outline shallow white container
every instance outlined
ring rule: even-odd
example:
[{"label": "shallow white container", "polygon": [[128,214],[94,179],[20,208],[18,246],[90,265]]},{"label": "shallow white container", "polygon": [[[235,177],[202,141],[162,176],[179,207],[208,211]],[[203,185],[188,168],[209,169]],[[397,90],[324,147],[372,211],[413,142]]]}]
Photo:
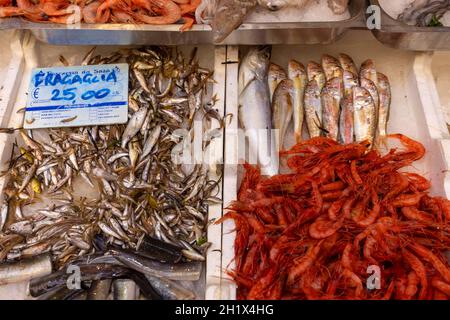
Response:
[{"label": "shallow white container", "polygon": [[[62,54],[72,65],[79,65],[86,54],[92,47],[88,46],[54,46],[37,41],[29,32],[18,32],[11,36],[11,44],[15,53],[3,69],[3,54],[0,50],[0,66],[2,71],[0,79],[3,79],[3,70],[7,71],[6,83],[8,84],[8,90],[0,92],[2,99],[0,103],[0,116],[2,127],[15,128],[21,127],[23,123],[23,113],[16,112],[26,105],[31,69],[37,67],[48,67],[61,64],[57,58]],[[221,225],[211,225],[208,230],[208,241],[212,243],[207,255],[207,259],[202,278],[197,287],[197,298],[217,299],[220,286],[221,258],[220,248],[221,240]],[[214,78],[216,82],[211,86],[210,95],[217,95],[218,101],[215,106],[220,114],[224,115],[225,75],[227,65],[223,63],[226,57],[226,46],[203,45],[198,47],[197,57],[201,66],[214,71]],[[29,298],[27,291],[27,283],[19,283],[0,287],[0,299],[25,299]],[[15,138],[15,134],[0,134],[0,171],[5,169],[12,153],[12,144]],[[222,214],[222,204],[209,206],[209,220],[219,218]],[[111,46],[98,46],[95,54],[104,54],[111,53],[125,47]],[[194,46],[180,46],[179,48],[187,57],[192,50]],[[0,202],[3,198],[3,191],[6,179],[0,178]],[[219,143],[218,151],[222,149],[223,141],[216,138],[214,143]],[[217,178],[216,172],[210,171],[210,179]],[[212,127],[219,127],[219,123],[214,120]]]},{"label": "shallow white container", "polygon": [[[373,59],[379,72],[386,74],[389,78],[392,90],[392,100],[390,118],[388,125],[388,133],[401,133],[421,142],[427,149],[426,156],[407,170],[417,172],[431,180],[432,185],[431,194],[450,197],[450,178],[447,173],[450,165],[450,136],[446,126],[432,71],[432,55],[391,49],[383,46],[368,31],[349,31],[343,39],[332,45],[322,46],[277,45],[272,47],[272,56],[271,61],[280,65],[286,69],[289,59],[295,59],[306,65],[310,60],[320,62],[322,54],[330,54],[336,56],[340,53],[346,53],[352,57],[358,67],[366,59]],[[233,269],[234,249],[234,224],[231,220],[224,223],[223,227],[222,250],[222,268],[224,272],[222,278],[222,299],[236,299],[235,287],[226,274],[224,270]],[[238,65],[232,65],[233,70],[227,69],[227,96],[226,113],[234,113],[236,122],[226,129],[235,129],[238,125],[238,77]],[[225,169],[224,188],[224,208],[236,197],[242,172],[233,168]],[[232,60],[242,57],[242,53],[248,49],[242,46],[240,55],[238,47],[228,47],[227,59]],[[447,78],[442,85],[447,94],[447,99],[450,99],[449,87],[450,79],[444,72],[440,75]],[[292,124],[286,140],[286,148],[293,139]],[[230,150],[236,150],[236,146],[231,146],[228,140],[226,140],[226,158]],[[446,65],[450,73],[450,65],[447,58]],[[436,64],[442,58],[436,58]]]}]

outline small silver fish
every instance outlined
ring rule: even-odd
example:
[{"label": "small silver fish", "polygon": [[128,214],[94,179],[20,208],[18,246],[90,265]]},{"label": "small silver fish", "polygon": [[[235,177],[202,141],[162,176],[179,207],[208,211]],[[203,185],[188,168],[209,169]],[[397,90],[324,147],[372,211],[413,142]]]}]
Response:
[{"label": "small silver fish", "polygon": [[144,144],[142,153],[140,157],[141,157],[141,159],[145,158],[152,150],[159,138],[161,131],[161,125],[157,125],[152,131],[148,137]]},{"label": "small silver fish", "polygon": [[147,112],[147,108],[142,107],[138,111],[134,113],[130,120],[129,120],[126,128],[122,136],[122,140],[121,147],[125,148],[129,141],[138,133],[144,122]]}]

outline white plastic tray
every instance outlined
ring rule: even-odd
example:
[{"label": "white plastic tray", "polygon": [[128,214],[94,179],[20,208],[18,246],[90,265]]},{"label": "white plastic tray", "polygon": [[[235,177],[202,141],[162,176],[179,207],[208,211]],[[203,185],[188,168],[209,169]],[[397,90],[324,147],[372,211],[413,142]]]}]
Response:
[{"label": "white plastic tray", "polygon": [[[422,174],[431,180],[432,185],[431,194],[450,197],[450,180],[447,174],[450,163],[450,146],[449,133],[446,127],[431,69],[432,56],[425,54],[396,50],[385,47],[375,40],[368,31],[349,31],[343,39],[332,45],[324,46],[300,46],[294,45],[284,46],[280,45],[272,47],[272,61],[286,68],[289,59],[295,59],[305,64],[311,60],[320,62],[321,55],[326,53],[337,56],[340,52],[350,54],[358,66],[365,60],[369,58],[373,59],[378,70],[389,77],[392,88],[392,101],[390,119],[387,132],[404,134],[423,143],[427,150],[426,156],[408,169]],[[223,227],[224,231],[222,241],[222,267],[224,271],[233,268],[234,248],[234,225],[233,221],[227,221]],[[227,103],[226,112],[235,114],[236,121],[238,117],[237,65],[230,65],[227,71]],[[237,169],[230,169],[225,171],[224,185],[224,207],[236,198],[240,177]],[[236,297],[235,287],[224,272],[223,276],[222,297],[232,299]],[[238,47],[228,47],[227,59],[232,60],[238,59]],[[226,157],[230,149],[234,150],[227,139],[226,144]],[[233,129],[237,128],[237,121],[227,128]],[[450,83],[447,79],[447,91]],[[245,46],[240,49],[246,51]],[[292,136],[292,127],[290,132]]]},{"label": "white plastic tray", "polygon": [[[15,34],[10,40],[15,53],[6,68],[8,89],[1,92],[0,111],[0,116],[2,127],[21,127],[23,122],[23,113],[16,112],[25,106],[31,69],[35,67],[45,67],[59,64],[58,56],[62,55],[72,64],[80,63],[83,57],[91,48],[87,46],[53,46],[39,42],[28,32]],[[213,242],[208,252],[206,266],[205,278],[197,293],[198,299],[217,299],[220,285],[221,259],[221,225],[212,225],[208,230],[208,241]],[[225,76],[226,64],[223,64],[226,56],[226,46],[203,45],[198,47],[197,56],[202,66],[214,71],[214,78],[216,82],[213,86],[212,95],[217,94],[218,101],[215,106],[220,114],[224,114]],[[0,286],[0,299],[21,299],[30,298],[26,293],[27,283],[21,283],[5,286]],[[4,169],[10,157],[14,135],[0,134],[0,171]],[[222,205],[209,206],[209,219],[218,219],[222,214]],[[96,54],[104,54],[115,51],[122,47],[112,46],[103,46],[96,49]],[[0,202],[3,197],[4,179],[0,177]],[[181,46],[180,49],[188,55],[194,46]],[[215,179],[215,173],[211,172],[211,178]],[[0,52],[0,60],[3,64],[2,56]],[[224,143],[216,139],[215,143]],[[218,127],[218,122],[212,125]]]}]

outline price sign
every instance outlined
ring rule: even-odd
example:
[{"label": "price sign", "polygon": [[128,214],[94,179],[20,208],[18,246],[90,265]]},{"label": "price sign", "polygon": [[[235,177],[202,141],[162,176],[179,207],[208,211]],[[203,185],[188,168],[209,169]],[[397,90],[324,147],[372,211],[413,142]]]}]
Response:
[{"label": "price sign", "polygon": [[128,64],[103,65],[43,68],[33,68],[29,89],[24,121],[24,128],[28,129],[43,128],[101,125],[126,123],[128,119]]}]

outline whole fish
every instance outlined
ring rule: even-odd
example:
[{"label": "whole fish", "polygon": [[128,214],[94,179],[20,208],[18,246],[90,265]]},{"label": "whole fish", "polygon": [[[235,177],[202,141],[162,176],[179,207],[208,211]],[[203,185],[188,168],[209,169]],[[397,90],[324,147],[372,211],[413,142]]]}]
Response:
[{"label": "whole fish", "polygon": [[255,8],[257,4],[257,0],[219,0],[215,12],[214,16],[211,22],[211,26],[213,34],[213,39],[214,43],[218,43],[223,41],[230,33],[240,26],[247,15]]},{"label": "whole fish", "polygon": [[326,132],[326,136],[335,140],[339,139],[338,138],[339,126],[339,117],[341,98],[342,87],[341,78],[336,77],[329,80],[322,91],[321,97],[322,101],[322,117],[323,127]]},{"label": "whole fish", "polygon": [[275,91],[272,103],[273,117],[273,129],[279,130],[278,135],[278,147],[280,150],[283,149],[283,145],[286,131],[292,119],[293,112],[294,94],[294,89],[293,80],[285,79],[280,82]]},{"label": "whole fish", "polygon": [[372,97],[368,91],[364,88],[360,87],[353,87],[353,97],[354,119],[354,134],[356,142],[360,142],[368,140],[373,145],[376,127],[376,109]]},{"label": "whole fish", "polygon": [[326,54],[322,56],[322,67],[325,73],[326,79],[328,81],[334,78],[338,78],[342,79],[343,77],[343,70],[341,66],[340,67],[340,62],[334,57]]},{"label": "whole fish", "polygon": [[12,263],[7,262],[0,264],[0,285],[2,285],[26,281],[48,275],[52,272],[52,267],[51,256],[48,254],[42,254],[42,255]]},{"label": "whole fish", "polygon": [[347,71],[352,73],[356,76],[358,75],[358,71],[356,66],[353,60],[349,55],[342,53],[340,53],[339,56],[339,60],[340,64],[344,71]]},{"label": "whole fish", "polygon": [[306,86],[308,81],[307,78],[307,74],[304,65],[294,60],[290,60],[288,66],[288,74],[293,83],[294,96],[293,107],[294,131],[296,142],[300,142],[302,139],[302,130],[304,118],[304,98]]},{"label": "whole fish", "polygon": [[308,82],[305,91],[305,100],[304,98],[305,116],[306,122],[310,138],[319,137],[322,131],[322,113],[321,90],[316,80],[312,80]]},{"label": "whole fish", "polygon": [[267,75],[269,63],[270,51],[270,47],[261,47],[251,50],[248,54],[252,56],[244,58],[244,62],[240,67],[240,75],[254,73],[254,78],[244,87],[239,97],[239,119],[241,126],[245,129],[249,147],[250,163],[254,160],[259,163],[263,170],[268,175],[274,175],[278,173],[278,153],[276,149],[275,136],[271,133],[272,125],[272,116]]},{"label": "whole fish", "polygon": [[354,142],[354,119],[353,96],[353,88],[351,88],[349,94],[345,96],[341,103],[341,110],[339,124],[339,142],[343,144],[349,144]]},{"label": "whole fish", "polygon": [[390,108],[391,100],[391,90],[389,81],[387,77],[383,73],[378,73],[379,97],[378,120],[378,136],[382,137],[387,135],[387,123],[389,119]]},{"label": "whole fish", "polygon": [[277,87],[281,81],[287,79],[287,75],[284,69],[280,66],[274,63],[269,63],[268,79],[270,94],[270,100],[272,103],[273,99],[273,95]]},{"label": "whole fish", "polygon": [[309,62],[307,66],[307,71],[308,81],[310,81],[315,80],[317,83],[320,91],[322,90],[325,85],[326,81],[326,77],[321,65],[315,62]]},{"label": "whole fish", "polygon": [[122,148],[125,148],[128,143],[140,130],[143,124],[146,117],[147,112],[147,108],[143,107],[141,107],[138,111],[134,113],[130,120],[129,120],[126,128],[122,136],[122,140],[121,145]]},{"label": "whole fish", "polygon": [[200,278],[202,263],[196,262],[171,264],[154,261],[140,255],[120,249],[117,248],[109,250],[109,253],[113,255],[120,263],[134,270],[144,274],[160,277],[165,277],[172,280],[184,280],[195,281]]},{"label": "whole fish", "polygon": [[159,137],[161,132],[161,125],[157,125],[152,131],[149,135],[147,139],[144,144],[142,154],[140,155],[141,159],[145,158],[152,150],[158,140]]}]

